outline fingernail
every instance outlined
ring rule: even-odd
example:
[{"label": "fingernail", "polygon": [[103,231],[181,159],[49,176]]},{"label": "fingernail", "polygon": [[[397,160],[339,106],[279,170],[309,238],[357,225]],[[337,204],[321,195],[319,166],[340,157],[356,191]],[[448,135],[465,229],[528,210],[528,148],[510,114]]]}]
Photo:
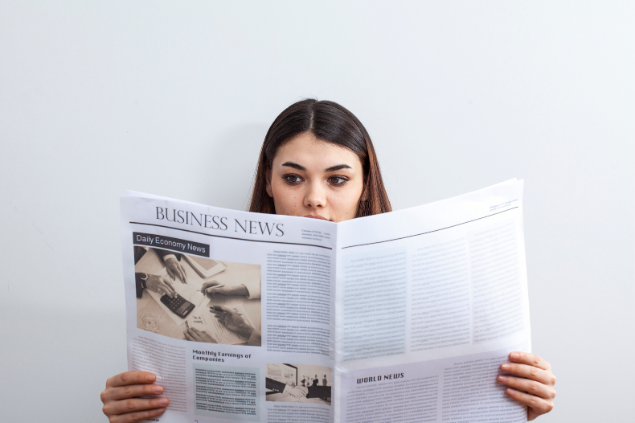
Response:
[{"label": "fingernail", "polygon": [[164,398],[160,399],[160,404],[165,406],[166,405],[168,404],[168,400],[167,398]]},{"label": "fingernail", "polygon": [[155,375],[147,375],[146,378],[147,381],[154,381],[155,379]]},{"label": "fingernail", "polygon": [[518,360],[520,358],[520,354],[515,352],[514,352],[510,354],[510,358],[514,360]]},{"label": "fingernail", "polygon": [[501,369],[505,371],[510,369],[510,365],[506,363],[505,363],[501,365]]},{"label": "fingernail", "polygon": [[498,379],[500,382],[504,382],[507,381],[508,378],[506,376],[500,375],[499,374]]},{"label": "fingernail", "polygon": [[156,393],[161,393],[163,391],[163,387],[162,387],[158,385],[157,385],[153,387],[153,391]]}]

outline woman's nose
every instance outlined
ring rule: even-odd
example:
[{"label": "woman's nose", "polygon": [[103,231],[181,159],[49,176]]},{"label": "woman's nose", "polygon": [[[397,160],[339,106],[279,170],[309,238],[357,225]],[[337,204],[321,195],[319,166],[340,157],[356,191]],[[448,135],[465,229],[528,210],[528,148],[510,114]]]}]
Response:
[{"label": "woman's nose", "polygon": [[308,190],[305,196],[304,203],[305,207],[313,208],[324,207],[326,204],[326,196],[325,189],[318,183],[312,183],[307,186]]}]

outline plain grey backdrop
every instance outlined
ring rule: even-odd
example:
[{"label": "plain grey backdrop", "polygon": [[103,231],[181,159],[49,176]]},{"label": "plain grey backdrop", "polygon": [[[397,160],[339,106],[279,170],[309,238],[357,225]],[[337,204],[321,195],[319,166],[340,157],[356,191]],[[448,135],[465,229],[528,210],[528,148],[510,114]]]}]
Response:
[{"label": "plain grey backdrop", "polygon": [[126,370],[125,318],[119,232],[119,196],[131,189],[236,209],[245,209],[259,148],[270,122],[289,104],[307,97],[337,101],[354,112],[367,127],[375,144],[393,207],[400,209],[468,192],[514,177],[525,178],[525,228],[534,351],[552,363],[558,382],[555,410],[539,422],[632,422],[635,335],[634,248],[635,140],[635,6],[631,1],[569,1],[283,2],[275,1],[211,2],[32,2],[3,0],[0,7],[0,421],[104,422],[99,397],[107,377]]}]

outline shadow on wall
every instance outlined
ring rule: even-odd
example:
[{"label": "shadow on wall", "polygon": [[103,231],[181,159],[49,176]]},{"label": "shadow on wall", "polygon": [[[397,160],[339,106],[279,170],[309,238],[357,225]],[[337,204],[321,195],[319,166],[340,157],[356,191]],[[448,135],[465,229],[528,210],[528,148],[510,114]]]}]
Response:
[{"label": "shadow on wall", "polygon": [[268,124],[247,124],[232,128],[210,141],[207,148],[202,148],[197,160],[201,168],[194,174],[201,175],[201,179],[194,182],[197,188],[196,196],[202,203],[214,206],[240,210],[246,210],[249,204],[252,186],[261,146],[269,126]]}]

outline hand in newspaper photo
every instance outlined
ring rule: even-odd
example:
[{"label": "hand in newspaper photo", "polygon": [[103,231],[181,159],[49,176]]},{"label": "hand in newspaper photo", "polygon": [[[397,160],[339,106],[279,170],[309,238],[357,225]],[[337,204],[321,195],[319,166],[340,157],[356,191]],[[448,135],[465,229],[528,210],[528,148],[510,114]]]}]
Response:
[{"label": "hand in newspaper photo", "polygon": [[283,392],[284,394],[288,394],[295,398],[306,398],[309,392],[308,388],[301,386],[295,386],[285,385],[284,391]]},{"label": "hand in newspaper photo", "polygon": [[146,284],[147,289],[157,293],[167,295],[172,298],[175,298],[177,294],[173,287],[171,282],[166,278],[155,275],[149,275]]},{"label": "hand in newspaper photo", "polygon": [[187,283],[186,273],[185,271],[177,259],[173,257],[165,257],[165,266],[167,272],[173,280],[180,280],[181,283]]},{"label": "hand in newspaper photo", "polygon": [[187,340],[192,341],[198,342],[217,343],[217,341],[206,331],[201,331],[195,328],[190,328],[186,320],[186,324],[187,328],[185,332],[184,330],[184,335]]},{"label": "hand in newspaper photo", "polygon": [[211,281],[203,284],[201,291],[205,293],[209,297],[213,299],[215,295],[220,294],[218,295],[231,296],[233,295],[238,296],[248,296],[249,293],[245,285],[243,284],[232,286],[227,286],[216,281]]},{"label": "hand in newspaper photo", "polygon": [[210,312],[217,318],[220,323],[228,329],[246,338],[250,338],[254,329],[238,312],[228,307],[220,306],[210,306]]}]

